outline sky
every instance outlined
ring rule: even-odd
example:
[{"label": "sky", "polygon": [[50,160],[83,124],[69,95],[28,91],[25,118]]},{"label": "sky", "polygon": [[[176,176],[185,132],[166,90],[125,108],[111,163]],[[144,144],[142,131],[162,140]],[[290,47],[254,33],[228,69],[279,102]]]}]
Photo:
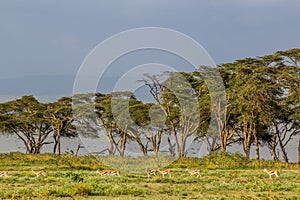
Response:
[{"label": "sky", "polygon": [[109,37],[120,32],[130,29],[144,27],[160,27],[172,29],[183,33],[193,38],[204,47],[217,64],[228,62],[247,57],[253,57],[272,53],[277,51],[291,48],[300,47],[300,1],[296,0],[191,0],[182,1],[176,0],[153,0],[149,1],[133,0],[106,1],[102,0],[88,0],[84,1],[68,0],[63,1],[53,0],[40,1],[36,0],[19,1],[13,0],[1,0],[0,5],[0,95],[23,95],[27,94],[40,95],[62,95],[71,93],[74,78],[84,59],[95,46]]}]

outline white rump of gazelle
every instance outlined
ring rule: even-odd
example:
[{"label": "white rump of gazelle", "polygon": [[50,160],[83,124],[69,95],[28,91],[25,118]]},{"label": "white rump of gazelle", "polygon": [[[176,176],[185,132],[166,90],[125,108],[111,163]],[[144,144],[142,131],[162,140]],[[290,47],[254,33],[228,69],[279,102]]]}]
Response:
[{"label": "white rump of gazelle", "polygon": [[32,170],[32,171],[37,177],[41,176],[39,175],[46,176],[46,171],[44,170]]},{"label": "white rump of gazelle", "polygon": [[263,171],[267,173],[270,177],[271,179],[273,174],[274,175],[277,177],[279,177],[278,173],[279,175],[279,171],[277,170],[267,170],[266,167]]}]

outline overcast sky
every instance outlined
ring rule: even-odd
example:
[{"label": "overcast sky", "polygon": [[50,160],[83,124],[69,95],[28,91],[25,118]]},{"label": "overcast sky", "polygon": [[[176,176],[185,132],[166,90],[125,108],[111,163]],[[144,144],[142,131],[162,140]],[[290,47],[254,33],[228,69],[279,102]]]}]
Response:
[{"label": "overcast sky", "polygon": [[36,0],[19,1],[11,0],[0,0],[0,79],[9,79],[17,77],[37,75],[39,76],[60,75],[74,76],[83,60],[92,49],[99,43],[112,35],[125,30],[140,27],[163,27],[173,29],[184,33],[193,38],[207,50],[216,63],[230,62],[240,58],[257,56],[272,53],[278,50],[300,47],[300,0],[188,0],[184,1],[174,0],[151,0],[146,1],[136,0],[103,1],[98,0],[70,1],[48,0],[44,1]]}]

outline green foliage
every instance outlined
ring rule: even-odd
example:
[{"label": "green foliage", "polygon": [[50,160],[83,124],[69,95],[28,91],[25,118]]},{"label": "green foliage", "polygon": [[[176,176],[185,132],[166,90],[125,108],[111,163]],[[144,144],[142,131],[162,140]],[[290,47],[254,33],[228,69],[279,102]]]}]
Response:
[{"label": "green foliage", "polygon": [[71,172],[69,172],[64,176],[70,178],[72,181],[77,182],[83,182],[84,179],[83,178],[80,174]]}]

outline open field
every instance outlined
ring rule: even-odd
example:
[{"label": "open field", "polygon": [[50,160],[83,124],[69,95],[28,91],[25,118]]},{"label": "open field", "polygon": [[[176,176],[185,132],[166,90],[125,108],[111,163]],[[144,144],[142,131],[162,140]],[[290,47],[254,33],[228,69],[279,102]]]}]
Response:
[{"label": "open field", "polygon": [[[8,154],[0,154],[0,171],[9,171],[9,177],[0,177],[0,199],[297,199],[300,195],[300,171],[299,167],[295,165],[268,161],[248,161],[238,154],[233,155],[225,154],[214,154],[201,159],[189,158],[178,160],[166,168],[171,169],[172,177],[153,176],[148,179],[146,173],[126,173],[121,171],[121,176],[100,176],[95,173],[97,169],[101,170],[110,169],[106,166],[102,165],[93,157],[75,157],[71,155],[66,155],[58,156],[49,154],[37,155],[26,155],[18,153],[12,153]],[[271,169],[278,169],[280,172],[279,178],[270,179],[268,175],[262,171],[265,167]],[[185,168],[196,169],[201,169],[202,178],[190,177]],[[47,171],[47,175],[36,177],[31,171],[32,169],[39,170],[43,169]]]}]

